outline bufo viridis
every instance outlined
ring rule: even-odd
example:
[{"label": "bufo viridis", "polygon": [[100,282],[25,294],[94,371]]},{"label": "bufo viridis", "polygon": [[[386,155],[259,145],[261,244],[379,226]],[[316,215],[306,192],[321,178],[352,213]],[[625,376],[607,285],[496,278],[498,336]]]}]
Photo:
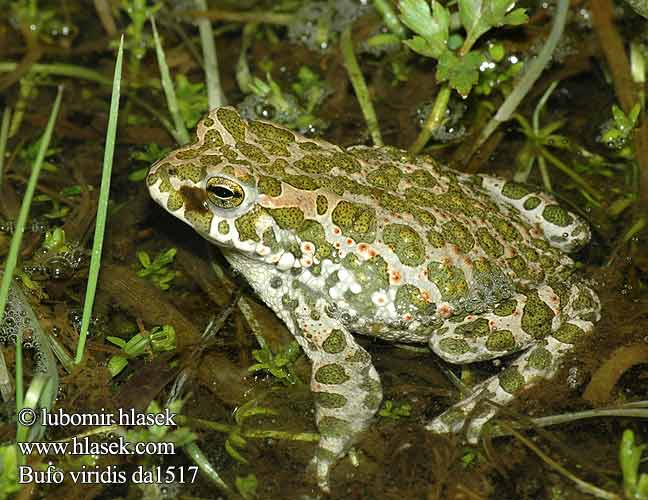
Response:
[{"label": "bufo viridis", "polygon": [[[352,333],[403,343],[424,343],[449,363],[467,363],[492,359],[519,351],[523,353],[497,375],[476,386],[472,395],[430,422],[427,428],[438,432],[458,431],[480,397],[506,405],[518,391],[555,372],[561,356],[590,331],[599,318],[600,302],[586,282],[573,276],[574,263],[566,254],[587,242],[591,232],[581,218],[563,209],[550,197],[517,184],[486,175],[466,175],[442,166],[429,157],[415,157],[393,147],[344,149],[321,140],[312,140],[267,122],[243,120],[233,108],[223,107],[212,111],[198,126],[196,142],[173,152],[152,166],[147,181],[153,200],[221,248],[225,257],[287,325],[312,363],[311,389],[316,400],[316,419],[321,438],[313,463],[320,486],[327,489],[329,469],[348,450],[376,413],[382,398],[381,383],[368,352],[357,343]],[[468,435],[474,437],[496,410],[486,404],[469,422]]]}]

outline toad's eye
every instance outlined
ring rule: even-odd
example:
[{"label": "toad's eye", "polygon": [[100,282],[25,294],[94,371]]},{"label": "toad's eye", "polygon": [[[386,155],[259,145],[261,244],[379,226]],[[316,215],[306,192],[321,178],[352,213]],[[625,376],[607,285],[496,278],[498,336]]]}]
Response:
[{"label": "toad's eye", "polygon": [[240,205],[244,199],[245,193],[242,187],[232,180],[222,177],[212,177],[207,182],[206,190],[209,201],[217,207],[226,209],[230,208],[234,208]]}]

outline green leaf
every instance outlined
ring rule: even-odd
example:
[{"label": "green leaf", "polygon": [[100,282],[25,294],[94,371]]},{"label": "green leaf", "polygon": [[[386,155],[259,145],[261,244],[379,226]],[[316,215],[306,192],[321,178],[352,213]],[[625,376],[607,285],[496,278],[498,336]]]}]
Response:
[{"label": "green leaf", "polygon": [[439,59],[436,76],[438,81],[448,81],[449,86],[458,91],[464,98],[468,95],[472,87],[477,83],[479,76],[479,67],[483,60],[483,56],[476,52],[470,52],[464,56],[460,57],[449,51],[445,51]]},{"label": "green leaf", "polygon": [[523,8],[519,8],[509,12],[515,5],[515,0],[459,0],[459,13],[462,24],[467,33],[467,50],[475,43],[478,38],[492,28],[507,25],[515,25],[524,24],[528,18]]},{"label": "green leaf", "polygon": [[401,0],[399,5],[401,13],[400,18],[405,25],[418,35],[411,39],[405,41],[406,45],[416,52],[425,56],[437,58],[447,49],[447,42],[449,34],[450,14],[442,5],[434,0],[432,2],[432,13],[426,0]]},{"label": "green leaf", "polygon": [[126,341],[118,337],[110,336],[106,337],[106,339],[110,342],[118,346],[123,349],[126,345]]},{"label": "green leaf", "polygon": [[110,373],[113,378],[120,373],[128,364],[128,360],[122,356],[116,355],[111,357],[108,363],[108,368]]}]

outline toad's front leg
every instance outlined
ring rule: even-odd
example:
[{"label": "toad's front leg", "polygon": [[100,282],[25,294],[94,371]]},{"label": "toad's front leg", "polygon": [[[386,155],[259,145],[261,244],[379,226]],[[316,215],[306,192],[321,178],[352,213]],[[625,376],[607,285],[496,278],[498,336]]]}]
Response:
[{"label": "toad's front leg", "polygon": [[349,449],[357,440],[361,432],[365,430],[379,407],[382,397],[381,383],[370,356],[362,347],[358,345],[352,335],[336,320],[323,313],[325,304],[321,303],[314,310],[319,312],[302,317],[294,315],[292,325],[293,333],[312,363],[311,389],[314,393],[316,409],[316,422],[321,436],[316,453],[310,466],[315,469],[318,485],[327,492],[330,486],[328,481],[330,469]]}]

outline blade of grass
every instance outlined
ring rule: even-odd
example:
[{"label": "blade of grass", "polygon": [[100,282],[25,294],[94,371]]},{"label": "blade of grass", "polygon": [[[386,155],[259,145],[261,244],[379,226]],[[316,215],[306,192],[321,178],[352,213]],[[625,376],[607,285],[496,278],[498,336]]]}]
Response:
[{"label": "blade of grass", "polygon": [[189,134],[181,115],[179,109],[173,83],[172,81],[162,45],[157,30],[154,18],[150,19],[153,31],[156,50],[156,54],[163,88],[165,93],[168,108],[173,120],[175,128],[174,137],[178,143],[182,145],[187,144],[190,140]]},{"label": "blade of grass", "polygon": [[[209,110],[226,105],[226,101],[224,93],[221,88],[218,65],[218,61],[211,21],[205,17],[201,17],[196,20],[199,29],[201,44],[204,58],[204,62],[208,94]],[[206,0],[195,0],[196,8],[205,11],[208,9]]]},{"label": "blade of grass", "polygon": [[[43,134],[37,156],[34,162],[21,205],[14,232],[7,257],[0,287],[0,325],[3,320],[10,288],[17,262],[20,247],[30,208],[45,155],[50,142],[54,126],[60,106],[63,87],[59,86],[56,98],[53,105],[46,128]],[[21,337],[16,341],[16,400],[18,410],[22,406],[23,395],[22,370],[18,369],[22,367],[22,350]]]},{"label": "blade of grass", "polygon": [[3,111],[2,117],[2,121],[0,125],[0,192],[2,188],[3,176],[4,162],[10,122],[11,120],[11,108],[7,106]]},{"label": "blade of grass", "polygon": [[368,89],[354,53],[351,32],[351,26],[348,26],[342,33],[340,42],[345,66],[355,92],[375,146],[382,146],[383,144],[381,133],[375,111],[371,101]]},{"label": "blade of grass", "polygon": [[122,34],[116,60],[113,83],[109,118],[106,136],[106,143],[103,160],[102,175],[91,258],[83,311],[81,329],[75,359],[76,364],[82,363],[90,320],[93,307],[101,261],[102,248],[107,215],[112,167],[116,134],[121,82],[123,51],[123,36]]}]

